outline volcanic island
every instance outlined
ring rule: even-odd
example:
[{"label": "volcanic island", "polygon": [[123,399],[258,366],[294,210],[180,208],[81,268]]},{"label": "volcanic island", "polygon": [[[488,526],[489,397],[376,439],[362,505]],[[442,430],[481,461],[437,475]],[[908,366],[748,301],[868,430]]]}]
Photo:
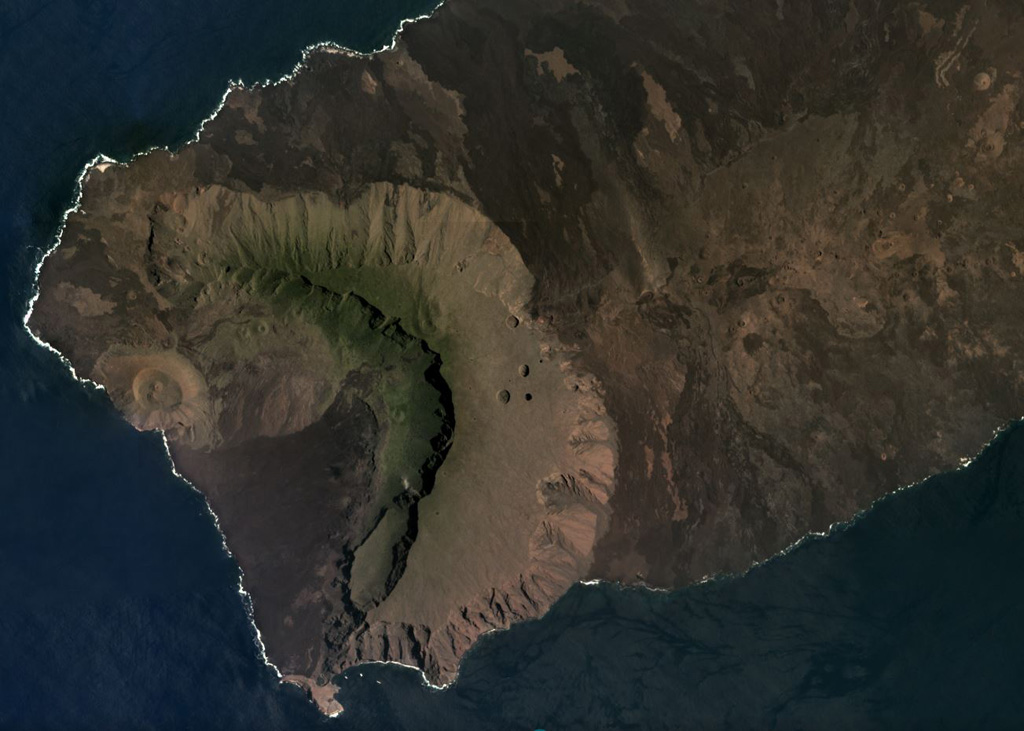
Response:
[{"label": "volcanic island", "polygon": [[137,429],[163,431],[176,469],[204,493],[242,570],[269,661],[331,713],[336,674],[363,661],[391,661],[416,666],[434,685],[453,681],[463,655],[483,633],[543,614],[574,582],[599,579],[666,589],[749,567],[807,535],[853,516],[886,493],[958,464],[1024,411],[1024,235],[1022,117],[1024,26],[1020,4],[996,0],[983,9],[951,2],[665,2],[658,0],[450,0],[425,19],[406,25],[391,48],[366,56],[324,47],[309,50],[297,73],[277,83],[230,89],[216,115],[184,147],[90,167],[57,246],[44,261],[27,327],[106,393]]}]

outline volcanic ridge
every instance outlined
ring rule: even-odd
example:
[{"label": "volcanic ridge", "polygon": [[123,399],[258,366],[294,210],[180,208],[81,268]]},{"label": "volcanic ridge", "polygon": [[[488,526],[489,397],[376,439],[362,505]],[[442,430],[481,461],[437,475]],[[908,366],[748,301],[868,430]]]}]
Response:
[{"label": "volcanic ridge", "polygon": [[430,17],[406,26],[393,47],[369,56],[314,49],[295,75],[272,85],[233,89],[193,143],[90,169],[57,246],[44,261],[28,327],[106,392],[135,428],[164,431],[176,468],[205,494],[243,571],[269,660],[331,713],[335,675],[362,661],[395,661],[419,667],[435,685],[452,681],[464,653],[485,632],[540,615],[576,581],[598,579],[676,588],[715,573],[743,570],[805,535],[850,517],[893,489],[955,466],[1022,410],[1024,239],[1022,116],[1024,10],[1015,3],[877,2],[666,3],[659,0],[450,0]]}]

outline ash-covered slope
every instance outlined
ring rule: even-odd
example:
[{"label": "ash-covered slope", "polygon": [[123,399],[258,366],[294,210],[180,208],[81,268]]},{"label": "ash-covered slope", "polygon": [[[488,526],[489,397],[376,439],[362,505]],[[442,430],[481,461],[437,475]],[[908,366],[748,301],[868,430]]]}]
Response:
[{"label": "ash-covered slope", "polygon": [[[203,488],[202,462],[228,470],[261,440],[287,440],[289,454],[314,454],[302,440],[337,439],[338,453],[316,458],[344,487],[309,489],[312,466],[253,474],[231,492],[245,511],[217,505],[229,543],[261,520],[272,535],[282,500],[329,518],[310,537],[293,527],[279,564],[316,579],[254,586],[257,621],[270,639],[269,654],[287,672],[324,682],[337,669],[361,660],[396,660],[422,666],[433,681],[453,678],[461,655],[483,631],[539,614],[576,579],[602,578],[676,587],[717,571],[738,570],[866,506],[883,493],[954,465],[1023,411],[1017,364],[1023,350],[1024,209],[1019,206],[1023,17],[1017,4],[746,2],[451,0],[431,18],[406,27],[395,48],[370,57],[315,51],[297,77],[270,87],[234,90],[195,144],[90,173],[59,247],[45,262],[31,328],[102,384],[138,427],[167,429]],[[337,326],[329,304],[347,296],[372,306],[421,348],[401,348],[374,328]],[[452,405],[438,409],[438,389],[417,358],[436,353]],[[406,501],[403,479],[425,464],[437,472]],[[269,344],[238,323],[258,315],[279,338]],[[242,566],[262,560],[256,540],[238,553]],[[320,511],[326,489],[340,512]],[[306,630],[290,635],[300,608]]]}]

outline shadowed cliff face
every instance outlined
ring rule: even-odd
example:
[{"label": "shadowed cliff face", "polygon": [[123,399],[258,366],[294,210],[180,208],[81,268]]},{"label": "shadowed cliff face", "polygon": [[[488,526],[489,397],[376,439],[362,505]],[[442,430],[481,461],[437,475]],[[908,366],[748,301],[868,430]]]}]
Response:
[{"label": "shadowed cliff face", "polygon": [[527,310],[533,279],[497,225],[454,196],[395,183],[373,183],[348,199],[308,189],[261,195],[220,182],[195,185],[205,147],[196,144],[175,155],[154,152],[128,166],[97,169],[89,176],[90,204],[69,218],[65,238],[71,243],[46,266],[44,290],[33,318],[82,373],[101,383],[137,429],[164,429],[179,470],[205,491],[246,574],[270,658],[291,679],[308,687],[363,659],[386,659],[418,664],[438,682],[454,678],[460,656],[480,633],[541,612],[589,569],[596,541],[605,526],[614,465],[614,435],[595,379],[574,365],[574,353]]},{"label": "shadowed cliff face", "polygon": [[[574,580],[600,578],[676,587],[715,572],[737,570],[862,509],[880,494],[955,465],[1022,409],[1018,370],[1024,253],[1024,217],[1019,206],[1023,26],[1018,6],[887,2],[735,4],[452,0],[430,18],[407,28],[395,49],[368,58],[316,51],[296,78],[271,87],[233,91],[195,144],[91,172],[59,247],[44,265],[32,328],[102,384],[138,428],[157,428],[226,469],[266,438],[303,453],[303,434],[347,419],[345,480],[365,504],[363,523],[340,511],[331,524],[358,536],[326,558],[316,540],[281,559],[298,574],[320,564],[314,588],[333,608],[279,651],[306,678],[371,658],[415,663],[435,681],[453,678],[464,650],[483,632],[543,612]],[[437,390],[424,381],[423,348],[396,347],[382,355],[315,298],[365,301],[440,358],[439,374],[451,388],[451,417],[437,418]],[[411,513],[393,486],[420,464],[434,465],[436,481]],[[289,481],[255,474],[234,490],[282,497]],[[260,623],[294,622],[271,581]],[[443,465],[437,448],[453,418],[456,425]],[[416,389],[401,387],[407,366],[418,375]],[[323,498],[320,490],[305,490],[306,510]],[[238,531],[259,518],[247,507]]]}]

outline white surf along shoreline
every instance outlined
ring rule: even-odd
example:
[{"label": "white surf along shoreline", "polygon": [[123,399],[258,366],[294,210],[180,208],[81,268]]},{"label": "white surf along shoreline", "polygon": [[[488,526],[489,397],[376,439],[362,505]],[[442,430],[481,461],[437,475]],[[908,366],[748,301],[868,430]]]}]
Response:
[{"label": "white surf along shoreline", "polygon": [[[137,159],[153,152],[167,152],[173,155],[180,149],[199,140],[207,124],[217,117],[223,108],[229,95],[236,90],[255,90],[272,87],[292,80],[308,66],[311,57],[318,53],[336,53],[354,57],[370,57],[394,49],[401,34],[406,26],[432,17],[445,1],[441,0],[426,13],[410,18],[402,19],[386,45],[369,52],[361,52],[341,45],[333,41],[320,41],[302,49],[300,59],[288,72],[276,79],[266,79],[248,84],[241,80],[231,80],[213,110],[200,121],[193,134],[174,148],[156,145],[132,154],[127,160],[121,161],[102,153],[97,154],[83,166],[75,180],[71,203],[64,211],[50,245],[41,255],[34,267],[31,291],[22,320],[23,329],[36,344],[54,354],[65,367],[75,381],[99,391],[107,391],[102,385],[78,373],[68,358],[55,347],[33,333],[28,324],[39,296],[39,279],[41,270],[46,260],[60,245],[69,217],[81,209],[84,184],[92,170],[102,172],[111,166],[127,166]],[[219,535],[224,552],[235,561],[239,574],[237,590],[250,625],[255,648],[260,659],[281,681],[284,677],[279,668],[268,658],[260,630],[255,620],[255,610],[251,596],[244,586],[244,572],[229,547],[218,517],[203,492],[179,472],[173,460],[165,432],[159,430],[171,473],[200,495]],[[423,683],[432,689],[441,690],[452,683],[439,686],[431,684],[422,670],[416,666],[391,661],[386,662],[369,662],[363,664],[390,664],[399,665],[419,672]],[[341,711],[328,715],[336,716]]]},{"label": "white surf along shoreline", "polygon": [[[136,159],[157,151],[175,154],[177,150],[199,140],[207,124],[216,118],[225,105],[228,95],[237,90],[258,90],[291,81],[307,67],[312,56],[318,53],[335,53],[356,57],[370,57],[394,49],[405,27],[433,16],[446,0],[440,0],[430,11],[418,16],[401,20],[388,44],[369,52],[360,52],[331,41],[320,41],[302,49],[300,59],[289,72],[276,79],[267,79],[247,84],[241,80],[230,81],[216,106],[198,125],[194,133],[174,149],[167,146],[153,146],[133,154],[126,160],[120,161],[102,153],[98,154],[85,164],[75,179],[74,192],[70,206],[64,210],[50,246],[40,257],[34,268],[31,293],[22,322],[24,330],[36,344],[57,356],[74,380],[101,392],[107,390],[100,384],[79,374],[63,353],[31,331],[28,324],[39,296],[39,276],[45,260],[59,247],[69,217],[80,210],[84,183],[94,169],[101,172],[113,165],[128,166]],[[841,533],[879,505],[896,494],[919,487],[929,476],[917,482],[906,484],[878,498],[846,520],[831,524],[826,531],[808,533],[777,553],[754,563],[741,573],[707,575],[679,591],[710,582],[741,579],[751,572],[784,557],[805,545]],[[244,586],[244,573],[229,547],[218,517],[203,492],[178,471],[172,457],[165,433],[160,432],[171,473],[200,495],[220,537],[223,551],[235,561],[239,574],[237,589],[251,628],[254,646],[261,661],[282,681],[284,676],[276,665],[268,658],[260,630],[256,622],[253,601]],[[608,584],[624,590],[667,593],[677,590],[597,579],[576,582],[585,586]],[[458,681],[458,674],[449,682],[442,685],[431,684],[423,670],[415,666],[395,661],[364,661],[360,665],[398,665],[418,672],[424,685],[433,690],[443,690]],[[996,430],[990,440],[978,450],[974,457],[963,457],[956,468],[940,474],[956,473],[966,468],[997,438],[1008,428],[1009,424]],[[481,638],[501,630],[493,629],[482,634]],[[339,715],[342,711],[336,711],[331,717]]]}]

